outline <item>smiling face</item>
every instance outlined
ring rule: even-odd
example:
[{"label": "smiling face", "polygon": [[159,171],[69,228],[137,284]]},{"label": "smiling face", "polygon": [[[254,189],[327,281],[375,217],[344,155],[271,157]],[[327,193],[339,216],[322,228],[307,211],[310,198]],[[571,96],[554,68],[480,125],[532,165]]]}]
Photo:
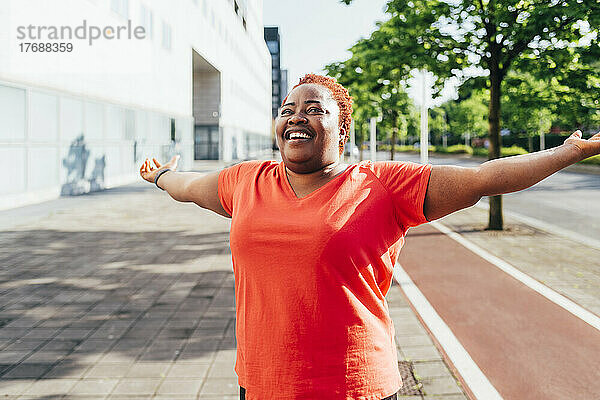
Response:
[{"label": "smiling face", "polygon": [[316,171],[339,160],[340,131],[339,126],[339,108],[329,89],[317,84],[307,83],[297,87],[290,92],[284,105],[280,108],[275,127],[276,133],[276,139],[281,153],[282,159],[287,167],[299,173],[308,173]]}]

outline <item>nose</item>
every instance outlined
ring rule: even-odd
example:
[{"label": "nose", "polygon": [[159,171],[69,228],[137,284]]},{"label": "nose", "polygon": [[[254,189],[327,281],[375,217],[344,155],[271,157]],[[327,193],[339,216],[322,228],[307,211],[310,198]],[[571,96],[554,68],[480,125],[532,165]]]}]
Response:
[{"label": "nose", "polygon": [[307,121],[306,117],[302,114],[295,114],[289,117],[288,120],[288,124],[292,125],[303,124],[307,123]]}]

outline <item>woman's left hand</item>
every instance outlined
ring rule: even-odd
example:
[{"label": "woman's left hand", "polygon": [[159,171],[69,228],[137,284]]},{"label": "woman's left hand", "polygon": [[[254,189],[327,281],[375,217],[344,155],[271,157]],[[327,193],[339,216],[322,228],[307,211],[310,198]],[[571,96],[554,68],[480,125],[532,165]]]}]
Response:
[{"label": "woman's left hand", "polygon": [[580,151],[582,155],[583,159],[596,155],[600,154],[600,132],[597,133],[589,139],[582,139],[582,134],[580,130],[576,130],[570,137],[565,140],[564,144],[571,144],[577,147]]},{"label": "woman's left hand", "polygon": [[151,183],[153,183],[156,176],[158,172],[167,168],[173,171],[177,170],[177,165],[180,157],[181,156],[177,155],[172,157],[170,161],[162,165],[154,158],[152,159],[155,165],[154,167],[150,160],[146,158],[140,169],[140,174],[142,178]]}]

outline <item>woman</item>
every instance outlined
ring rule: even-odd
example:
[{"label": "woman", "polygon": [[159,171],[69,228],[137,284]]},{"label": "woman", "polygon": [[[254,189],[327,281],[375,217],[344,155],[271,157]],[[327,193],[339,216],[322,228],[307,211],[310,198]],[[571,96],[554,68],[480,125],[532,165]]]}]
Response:
[{"label": "woman", "polygon": [[230,240],[235,278],[237,355],[236,370],[241,388],[241,398],[256,399],[393,399],[402,384],[398,370],[394,330],[385,298],[391,284],[393,267],[408,228],[433,220],[474,204],[482,197],[525,189],[564,167],[600,152],[600,133],[585,141],[577,131],[560,147],[536,153],[486,162],[477,167],[436,166],[397,162],[362,162],[351,165],[342,164],[339,158],[348,135],[352,109],[349,93],[331,78],[309,74],[305,76],[284,101],[276,121],[276,136],[283,162],[267,161],[244,162],[209,175],[176,172],[177,158],[164,165],[146,160],[140,170],[141,176],[169,193],[175,200],[194,203],[232,219]]}]

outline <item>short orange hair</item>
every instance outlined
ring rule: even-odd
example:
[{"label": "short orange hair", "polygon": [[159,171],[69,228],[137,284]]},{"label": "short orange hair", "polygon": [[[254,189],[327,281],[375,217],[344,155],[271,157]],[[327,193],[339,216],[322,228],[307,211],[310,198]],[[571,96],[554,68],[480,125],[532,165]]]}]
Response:
[{"label": "short orange hair", "polygon": [[[349,136],[350,132],[352,109],[352,99],[347,89],[337,82],[335,78],[310,73],[300,79],[299,83],[294,86],[292,90],[301,85],[309,83],[321,85],[329,89],[332,94],[333,99],[336,101],[339,108],[339,128],[344,130],[345,134],[343,139],[343,143],[340,143],[340,155],[343,151],[343,147]],[[285,99],[283,100],[282,105],[286,102],[288,96],[286,95]]]}]

